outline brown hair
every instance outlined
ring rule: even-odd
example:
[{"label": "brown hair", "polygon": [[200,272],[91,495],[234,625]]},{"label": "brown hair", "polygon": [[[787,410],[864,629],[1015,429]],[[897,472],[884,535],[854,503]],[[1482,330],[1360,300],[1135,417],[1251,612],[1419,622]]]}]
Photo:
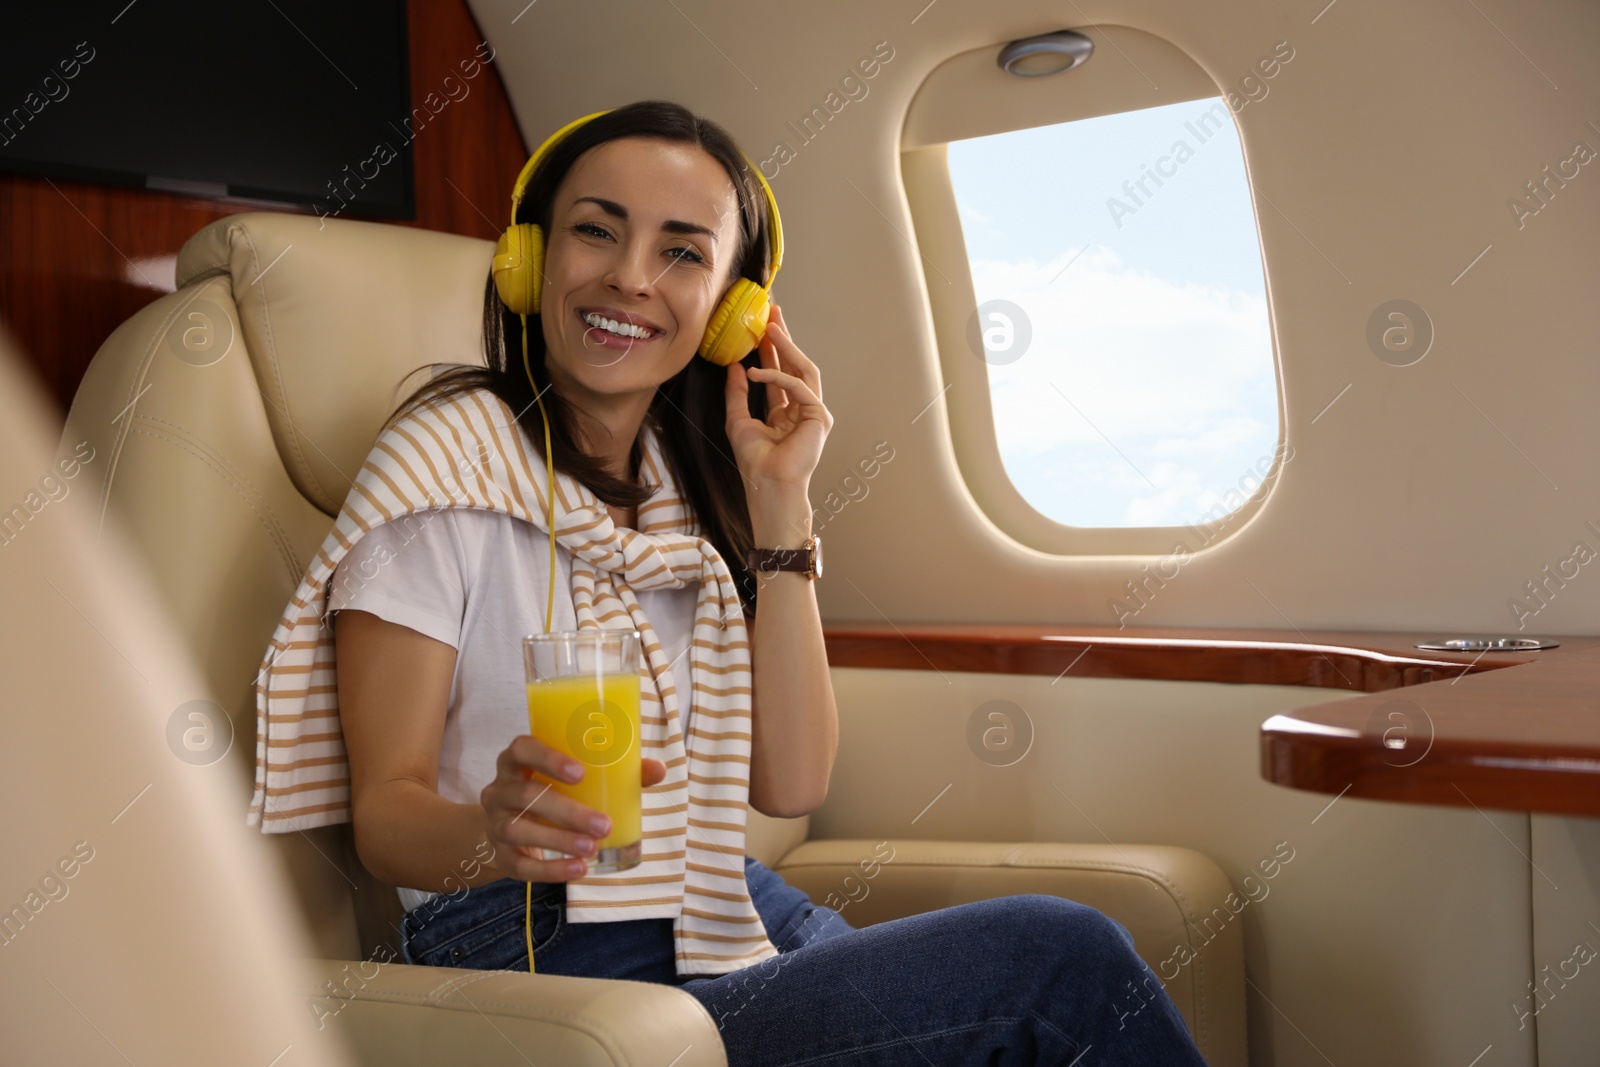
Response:
[{"label": "brown hair", "polygon": [[[744,564],[753,539],[746,495],[726,432],[725,369],[695,355],[684,369],[659,386],[646,415],[646,425],[655,427],[678,489],[704,536],[727,562],[747,615],[754,614],[757,582]],[[741,236],[727,284],[742,276],[759,284],[765,279],[770,243],[766,198],[744,155],[724,128],[670,101],[646,100],[615,109],[576,128],[548,153],[532,176],[518,208],[516,222],[536,222],[547,236],[551,232],[554,193],[581,154],[601,144],[624,137],[647,137],[698,146],[723,165],[737,194]],[[543,457],[543,418],[521,361],[521,319],[500,301],[491,273],[486,281],[483,314],[486,365],[428,364],[446,368],[403,400],[389,422],[426,401],[446,399],[484,387],[510,406],[535,451]],[[549,413],[554,467],[588,486],[600,500],[614,507],[630,507],[647,501],[658,487],[637,485],[644,426],[631,447],[628,480],[611,475],[600,460],[583,452],[574,430],[582,413],[551,388],[545,365],[545,344],[539,315],[528,315],[529,365]],[[762,420],[766,415],[764,389],[749,390],[751,415]],[[759,351],[753,350],[740,361],[747,367],[759,366]]]}]

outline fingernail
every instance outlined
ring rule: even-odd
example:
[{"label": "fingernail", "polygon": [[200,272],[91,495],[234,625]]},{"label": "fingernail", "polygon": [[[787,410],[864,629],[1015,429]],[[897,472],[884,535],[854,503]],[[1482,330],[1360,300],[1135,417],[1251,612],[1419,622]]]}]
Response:
[{"label": "fingernail", "polygon": [[595,840],[587,837],[579,837],[574,840],[574,845],[577,852],[586,853],[590,851],[595,847]]},{"label": "fingernail", "polygon": [[564,765],[564,772],[567,777],[574,781],[578,781],[581,774],[581,767],[575,762],[569,762]]},{"label": "fingernail", "polygon": [[568,864],[568,871],[571,876],[576,877],[582,877],[586,871],[586,864],[581,861],[574,861]]},{"label": "fingernail", "polygon": [[607,817],[603,816],[595,816],[591,821],[591,826],[594,832],[602,836],[609,832],[610,825],[610,821]]}]

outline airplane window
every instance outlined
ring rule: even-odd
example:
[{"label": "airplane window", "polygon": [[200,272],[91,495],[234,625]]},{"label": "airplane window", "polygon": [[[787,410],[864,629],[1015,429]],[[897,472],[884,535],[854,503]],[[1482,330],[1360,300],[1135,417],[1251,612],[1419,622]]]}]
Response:
[{"label": "airplane window", "polygon": [[1271,468],[1279,438],[1279,412],[1261,251],[1241,145],[1226,102],[1218,97],[948,143],[948,160],[978,306],[968,325],[968,343],[987,365],[998,445],[1005,470],[1022,496],[1039,512],[1062,524],[1097,527],[1176,526],[1216,521],[1245,503]]}]

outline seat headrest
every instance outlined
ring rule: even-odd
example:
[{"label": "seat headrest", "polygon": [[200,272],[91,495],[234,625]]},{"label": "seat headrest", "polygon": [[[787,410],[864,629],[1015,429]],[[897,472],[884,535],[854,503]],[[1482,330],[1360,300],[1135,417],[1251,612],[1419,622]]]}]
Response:
[{"label": "seat headrest", "polygon": [[202,293],[191,312],[206,313],[202,303],[213,296],[232,296],[249,360],[286,470],[308,500],[330,516],[337,514],[382,425],[405,395],[427,378],[412,373],[425,364],[440,362],[483,364],[482,311],[494,242],[398,225],[280,213],[257,212],[232,215],[209,224],[186,241],[177,258],[178,287],[215,285],[216,293]]}]

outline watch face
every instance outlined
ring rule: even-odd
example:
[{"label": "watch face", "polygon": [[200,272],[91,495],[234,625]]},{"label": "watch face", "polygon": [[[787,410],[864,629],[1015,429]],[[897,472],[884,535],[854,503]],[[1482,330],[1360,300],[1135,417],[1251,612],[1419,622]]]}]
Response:
[{"label": "watch face", "polygon": [[822,542],[819,536],[813,536],[813,554],[814,558],[813,567],[813,573],[818,578],[822,577],[823,567]]}]

